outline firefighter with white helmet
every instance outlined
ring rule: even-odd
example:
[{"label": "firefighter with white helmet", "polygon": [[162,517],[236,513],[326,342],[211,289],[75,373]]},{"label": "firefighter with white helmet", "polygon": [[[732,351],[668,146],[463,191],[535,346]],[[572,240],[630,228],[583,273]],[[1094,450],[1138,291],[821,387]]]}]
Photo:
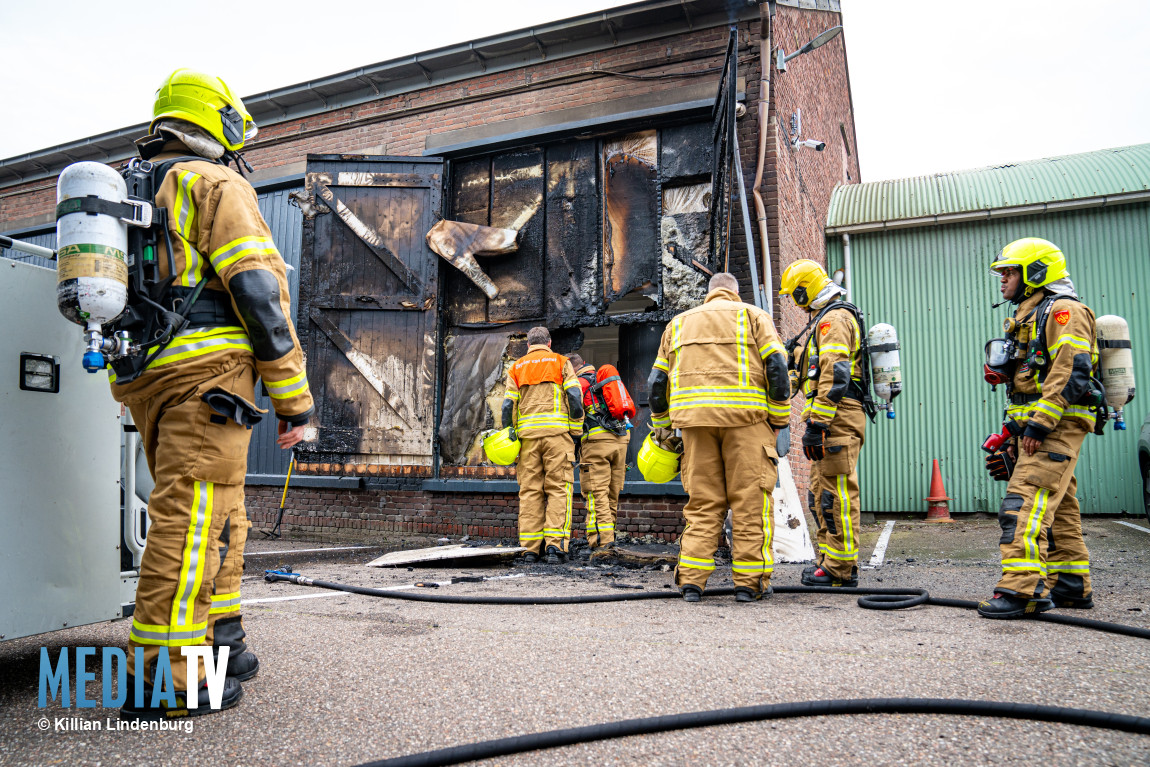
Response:
[{"label": "firefighter with white helmet", "polygon": [[1088,609],[1093,605],[1088,551],[1083,539],[1074,472],[1084,439],[1095,427],[1102,394],[1092,374],[1098,355],[1094,313],[1078,297],[1068,272],[1065,256],[1055,244],[1039,238],[1024,238],[1008,244],[989,268],[1000,278],[1000,294],[1017,306],[1013,319],[1007,319],[1004,360],[989,360],[985,373],[988,383],[1006,383],[1008,396],[1005,434],[1011,440],[986,459],[992,476],[1010,481],[999,511],[1002,574],[992,598],[979,603],[978,612],[987,618],[1015,618],[1057,607]]},{"label": "firefighter with white helmet", "polygon": [[[698,602],[716,562],[714,558],[728,509],[733,512],[732,572],[737,602],[751,602],[769,592],[773,568],[773,494],[777,477],[776,430],[788,425],[790,408],[785,350],[768,312],[740,301],[737,278],[726,272],[712,276],[704,303],[674,317],[665,329],[649,381],[652,424],[658,429],[680,429],[683,447],[681,466],[683,486],[690,497],[683,511],[685,522],[675,580],[686,602]],[[675,455],[648,438],[638,459],[648,472],[666,463],[660,474],[673,476]],[[659,460],[664,452],[670,461]]]},{"label": "firefighter with white helmet", "polygon": [[[811,331],[797,360],[791,364],[794,386],[806,397],[801,416],[807,427],[802,439],[803,452],[810,461],[808,507],[818,526],[816,564],[804,570],[801,581],[806,586],[853,587],[858,585],[857,559],[860,516],[857,462],[865,437],[869,394],[863,355],[864,341],[858,309],[840,298],[845,291],[831,280],[820,264],[806,259],[793,262],[782,273],[779,295],[789,295],[794,303],[813,317],[807,327]],[[797,336],[787,347],[795,349],[799,341]]]},{"label": "firefighter with white helmet", "polygon": [[[180,646],[203,645],[229,649],[222,709],[236,704],[242,695],[241,680],[255,676],[259,663],[247,648],[240,613],[240,582],[249,523],[244,506],[244,485],[251,428],[264,411],[254,405],[256,378],[261,376],[279,419],[279,444],[286,450],[300,441],[313,408],[299,344],[292,324],[285,264],[258,209],[253,186],[220,161],[234,159],[257,129],[243,103],[220,78],[181,68],[167,78],[157,92],[149,135],[137,141],[141,158],[133,163],[136,171],[154,178],[154,207],[167,210],[166,229],[154,261],[158,270],[152,296],[137,284],[130,293],[127,313],[118,321],[126,334],[139,333],[162,308],[161,322],[183,318],[160,343],[136,342],[133,353],[111,360],[109,376],[114,398],[128,406],[139,430],[156,486],[149,500],[149,526],[128,646],[143,649],[144,667],[137,667],[133,650],[128,653],[128,688],[142,674],[146,705],[137,708],[131,698],[120,714],[127,719],[166,718],[210,713],[203,664],[199,664],[198,706],[188,707],[184,692],[188,687]],[[172,654],[171,673],[177,696],[175,708],[149,705],[160,647]]]}]

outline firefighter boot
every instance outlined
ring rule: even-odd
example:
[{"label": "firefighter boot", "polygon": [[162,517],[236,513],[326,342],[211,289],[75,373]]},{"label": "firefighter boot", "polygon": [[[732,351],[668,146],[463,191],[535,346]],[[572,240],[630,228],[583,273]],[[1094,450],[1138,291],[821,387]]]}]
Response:
[{"label": "firefighter boot", "polygon": [[1014,595],[996,592],[991,599],[980,602],[977,608],[978,613],[983,617],[995,619],[1010,619],[1019,618],[1029,614],[1037,614],[1051,609],[1055,606],[1050,599],[1043,598],[1031,599]]},{"label": "firefighter boot", "polygon": [[227,665],[227,676],[236,678],[237,681],[243,682],[255,677],[259,669],[259,660],[252,652],[248,651],[244,640],[246,636],[240,615],[220,620],[215,623],[213,635],[213,654],[218,660],[219,648],[226,646],[229,650]]},{"label": "firefighter boot", "polygon": [[848,587],[853,588],[858,586],[858,571],[857,566],[853,566],[850,577],[846,579],[837,578],[821,567],[814,569],[809,575],[804,571],[801,581],[802,585],[809,586],[838,587]]},{"label": "firefighter boot", "polygon": [[748,587],[735,587],[734,592],[735,598],[737,602],[750,602],[762,599],[765,596],[770,596],[773,592],[773,587],[769,586],[765,590],[757,592]]},{"label": "firefighter boot", "polygon": [[695,603],[701,600],[702,591],[697,586],[691,585],[686,585],[681,588],[681,593],[685,602]]},{"label": "firefighter boot", "polygon": [[546,552],[546,564],[560,564],[562,561],[562,553],[557,546],[548,546]]},{"label": "firefighter boot", "polygon": [[1055,606],[1059,608],[1086,609],[1093,609],[1093,604],[1092,594],[1084,597],[1064,596],[1052,593],[1051,598]]},{"label": "firefighter boot", "polygon": [[243,688],[239,681],[232,677],[225,677],[220,708],[216,709],[211,707],[209,693],[206,682],[202,682],[198,689],[197,704],[196,708],[189,708],[186,703],[186,689],[174,692],[176,705],[173,709],[164,705],[165,701],[155,701],[153,706],[153,687],[145,681],[143,685],[143,695],[137,707],[135,697],[135,676],[130,672],[126,676],[126,686],[127,702],[120,709],[120,719],[126,721],[149,721],[198,716],[215,713],[231,708],[238,704],[243,696]]},{"label": "firefighter boot", "polygon": [[538,562],[539,557],[536,553],[528,551],[523,556],[523,562],[526,564],[533,564]]}]

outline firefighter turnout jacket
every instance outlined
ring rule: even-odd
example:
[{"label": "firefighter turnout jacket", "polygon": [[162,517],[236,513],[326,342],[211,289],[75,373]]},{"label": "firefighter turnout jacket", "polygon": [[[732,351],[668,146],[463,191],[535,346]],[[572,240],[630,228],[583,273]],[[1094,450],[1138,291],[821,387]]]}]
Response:
[{"label": "firefighter turnout jacket", "polygon": [[526,355],[512,364],[507,376],[505,400],[512,402],[512,423],[519,438],[528,439],[567,433],[576,441],[581,437],[583,420],[582,414],[572,419],[567,392],[571,392],[577,403],[582,401],[582,391],[570,361],[553,351],[546,345],[531,345]]},{"label": "firefighter turnout jacket", "polygon": [[653,369],[669,378],[666,404],[652,401],[652,423],[656,428],[702,426],[735,427],[766,421],[776,429],[788,426],[790,410],[785,348],[776,332],[770,315],[754,306],[742,302],[735,292],[718,288],[707,295],[703,304],[674,317],[663,334]]},{"label": "firefighter turnout jacket", "polygon": [[[1045,312],[1045,347],[1019,365],[1008,388],[1009,400],[1006,418],[1025,426],[1029,435],[1041,440],[1065,419],[1074,419],[1088,432],[1094,428],[1096,417],[1086,404],[1080,404],[1079,400],[1091,389],[1091,378],[1098,356],[1094,312],[1084,304],[1072,298],[1056,298]],[[1040,290],[1019,304],[1015,316],[1018,326],[1015,336],[1019,348],[1025,349],[1036,336],[1042,317],[1038,315],[1043,301],[1051,295],[1045,291]],[[1046,364],[1038,365],[1031,361],[1036,357]]]},{"label": "firefighter turnout jacket", "polygon": [[844,397],[859,399],[862,391],[861,330],[856,319],[849,310],[831,308],[821,317],[803,349],[798,365],[800,386],[806,400],[800,418],[829,426],[834,419],[840,403]]},{"label": "firefighter turnout jacket", "polygon": [[[133,393],[152,386],[158,378],[175,381],[189,370],[223,363],[228,357],[251,355],[278,417],[292,424],[305,423],[314,408],[306,377],[302,352],[290,320],[290,299],[285,264],[258,209],[256,193],[249,183],[227,166],[204,160],[177,163],[168,171],[156,195],[156,206],[168,208],[176,271],[173,287],[190,290],[206,279],[204,296],[218,295],[230,304],[235,314],[209,326],[192,326],[177,335],[136,380],[119,386],[111,374],[113,396],[119,401],[130,399]],[[179,142],[170,142],[152,162],[188,154]],[[162,254],[158,259],[162,276],[167,276],[167,257]]]}]

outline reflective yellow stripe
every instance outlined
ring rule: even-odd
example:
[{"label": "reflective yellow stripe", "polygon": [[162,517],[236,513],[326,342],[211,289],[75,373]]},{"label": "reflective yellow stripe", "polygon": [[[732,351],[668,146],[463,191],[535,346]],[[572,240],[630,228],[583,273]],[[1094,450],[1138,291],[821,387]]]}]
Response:
[{"label": "reflective yellow stripe", "polygon": [[711,570],[715,570],[715,563],[713,558],[709,559],[696,558],[687,556],[681,553],[679,559],[679,563],[681,567],[685,567],[697,569]]},{"label": "reflective yellow stripe", "polygon": [[661,417],[652,413],[651,418],[652,425],[658,428],[669,428],[671,425],[671,421],[668,414]]},{"label": "reflective yellow stripe", "polygon": [[837,411],[837,407],[827,407],[811,399],[810,404],[810,408],[813,413],[826,416],[833,418]]},{"label": "reflective yellow stripe", "polygon": [[777,353],[785,355],[786,353],[785,347],[783,344],[776,342],[771,342],[759,348],[760,359],[765,360],[772,354]]},{"label": "reflective yellow stripe", "polygon": [[185,359],[196,357],[228,349],[252,350],[251,344],[243,328],[232,326],[207,329],[199,329],[179,335],[148,366],[148,370]]},{"label": "reflective yellow stripe", "polygon": [[1083,338],[1068,334],[1064,334],[1058,338],[1056,342],[1051,345],[1049,349],[1051,356],[1055,355],[1062,346],[1068,346],[1088,352],[1093,351],[1090,342]]},{"label": "reflective yellow stripe", "polygon": [[209,258],[212,266],[218,274],[223,268],[246,256],[271,253],[280,254],[271,238],[260,236],[247,236],[232,241],[214,251]]},{"label": "reflective yellow stripe", "polygon": [[737,350],[740,384],[746,388],[749,384],[749,361],[748,363],[749,351],[747,341],[747,313],[745,309],[740,309],[737,314],[736,323]]},{"label": "reflective yellow stripe", "polygon": [[839,474],[837,478],[837,487],[840,500],[840,528],[843,532],[844,553],[851,558],[857,557],[858,550],[853,529],[851,514],[851,503],[850,499],[847,474]]},{"label": "reflective yellow stripe", "polygon": [[177,172],[177,183],[176,196],[172,213],[172,222],[175,226],[178,238],[183,244],[185,266],[178,278],[177,284],[188,287],[197,285],[203,274],[203,263],[202,256],[190,242],[194,237],[196,209],[190,190],[202,176],[191,171],[181,170]]},{"label": "reflective yellow stripe", "polygon": [[239,611],[241,606],[241,601],[240,592],[233,592],[225,594],[213,594],[211,598],[212,602],[209,614],[220,614],[230,612]]},{"label": "reflective yellow stripe", "polygon": [[1063,408],[1045,399],[1036,401],[1033,405],[1033,410],[1046,414],[1056,421],[1062,417],[1063,412]]},{"label": "reflective yellow stripe", "polygon": [[849,348],[843,344],[827,344],[820,347],[820,352],[824,354],[832,352],[837,352],[846,355],[850,354]]},{"label": "reflective yellow stripe", "polygon": [[202,644],[206,638],[207,628],[207,621],[201,623],[180,627],[146,624],[142,624],[134,619],[130,635],[131,640],[140,644],[166,646],[185,646]]},{"label": "reflective yellow stripe", "polygon": [[661,357],[657,357],[653,365],[653,368],[661,370],[665,372],[668,370],[668,360]]},{"label": "reflective yellow stripe", "polygon": [[286,399],[300,394],[308,390],[308,385],[305,372],[302,372],[297,375],[288,379],[281,381],[265,381],[265,387],[267,388],[269,396],[274,399]]},{"label": "reflective yellow stripe", "polygon": [[516,390],[508,390],[505,394],[505,398],[510,399],[517,402],[520,398],[520,393]]},{"label": "reflective yellow stripe", "polygon": [[203,585],[203,579],[207,556],[213,509],[214,483],[201,481],[195,483],[190,511],[190,521],[181,558],[181,568],[171,609],[170,627],[185,629],[193,623],[196,599]]},{"label": "reflective yellow stripe", "polygon": [[1040,555],[1037,540],[1040,530],[1041,523],[1044,516],[1050,491],[1040,487],[1034,499],[1023,536],[1024,550],[1030,561],[1040,561]]}]

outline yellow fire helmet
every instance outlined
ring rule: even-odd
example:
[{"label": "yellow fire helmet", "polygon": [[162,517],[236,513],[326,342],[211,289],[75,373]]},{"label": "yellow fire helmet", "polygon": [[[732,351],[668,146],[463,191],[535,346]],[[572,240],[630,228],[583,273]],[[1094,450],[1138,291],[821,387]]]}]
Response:
[{"label": "yellow fire helmet", "polygon": [[680,473],[680,454],[665,449],[656,444],[653,434],[649,433],[642,443],[637,458],[637,463],[641,473],[645,480],[650,482],[663,483],[671,481]]},{"label": "yellow fire helmet", "polygon": [[990,266],[991,271],[997,274],[1007,268],[1020,268],[1022,275],[1022,279],[1027,287],[1026,295],[1032,294],[1034,290],[1069,276],[1064,255],[1058,247],[1049,241],[1038,238],[1023,238],[1010,243],[999,253],[998,257]]},{"label": "yellow fire helmet", "polygon": [[489,460],[493,463],[499,465],[510,465],[516,462],[520,451],[521,442],[517,439],[513,441],[510,437],[510,427],[491,432],[483,440],[483,448]]},{"label": "yellow fire helmet", "polygon": [[790,264],[782,273],[779,295],[790,295],[796,304],[801,307],[806,308],[831,281],[826,272],[817,262],[807,259],[801,259]]},{"label": "yellow fire helmet", "polygon": [[185,120],[202,128],[229,150],[236,151],[257,134],[257,128],[241,99],[233,94],[230,89],[220,78],[190,69],[182,68],[174,71],[163,83],[157,91],[149,132],[154,132],[156,123],[163,118],[176,118]]}]

